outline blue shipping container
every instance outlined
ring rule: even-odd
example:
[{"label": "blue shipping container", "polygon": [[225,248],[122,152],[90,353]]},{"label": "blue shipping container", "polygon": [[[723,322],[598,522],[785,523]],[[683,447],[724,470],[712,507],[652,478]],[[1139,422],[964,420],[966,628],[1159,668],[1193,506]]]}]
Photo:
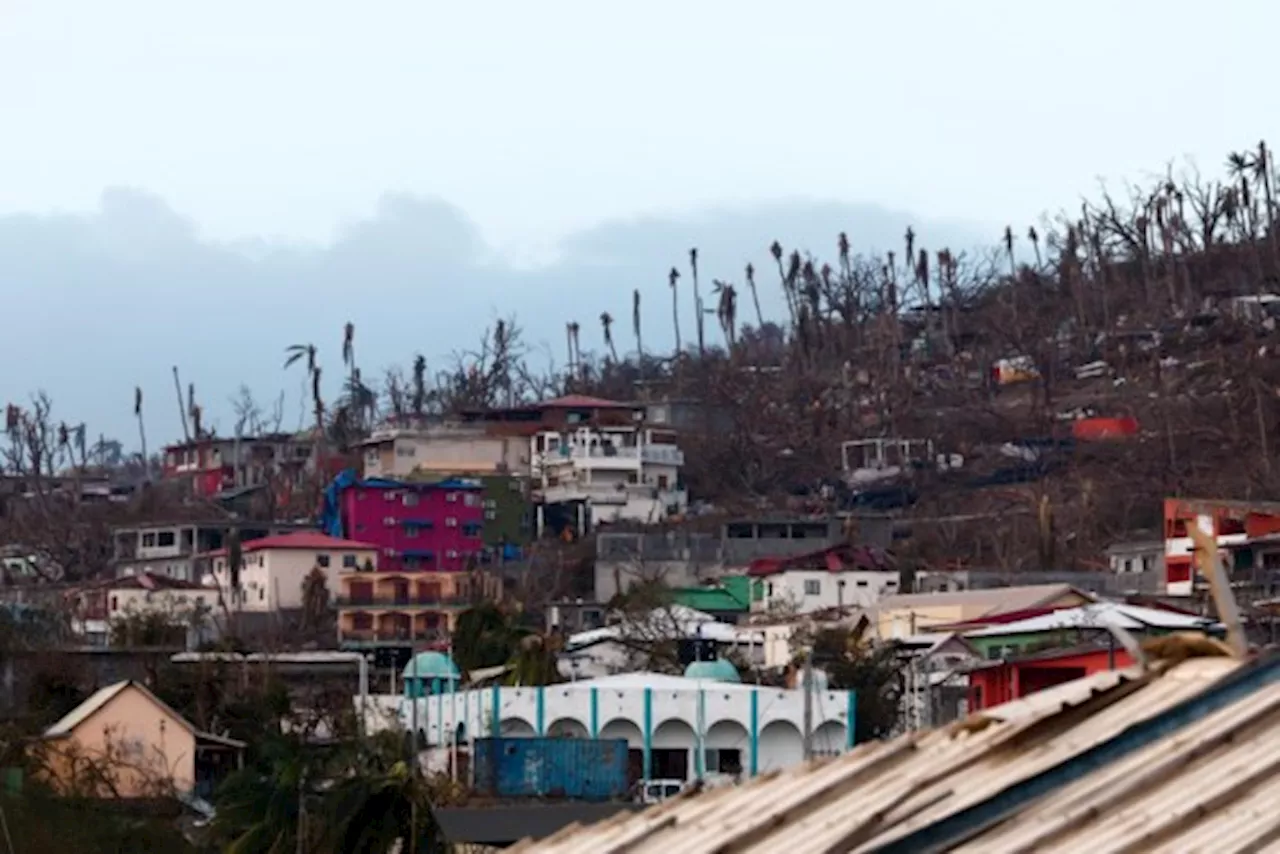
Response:
[{"label": "blue shipping container", "polygon": [[597,801],[604,801],[625,797],[628,787],[628,743],[624,739],[533,738],[479,738],[475,745],[475,779],[477,789],[494,797],[509,798],[545,797]]}]

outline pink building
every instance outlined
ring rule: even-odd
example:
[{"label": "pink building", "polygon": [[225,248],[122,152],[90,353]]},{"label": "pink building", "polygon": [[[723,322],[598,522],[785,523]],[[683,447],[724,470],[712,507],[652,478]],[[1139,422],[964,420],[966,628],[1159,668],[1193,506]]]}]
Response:
[{"label": "pink building", "polygon": [[378,570],[388,572],[453,572],[467,569],[471,558],[483,551],[482,535],[485,513],[481,484],[477,481],[455,479],[436,483],[414,483],[384,480],[357,481],[342,491],[340,502],[343,530],[347,538],[379,547]]}]

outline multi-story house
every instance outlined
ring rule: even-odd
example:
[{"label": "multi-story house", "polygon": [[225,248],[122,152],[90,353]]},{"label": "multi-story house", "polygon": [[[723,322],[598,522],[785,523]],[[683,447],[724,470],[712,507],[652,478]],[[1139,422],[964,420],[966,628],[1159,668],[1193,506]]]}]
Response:
[{"label": "multi-story house", "polygon": [[204,575],[197,563],[208,553],[223,548],[229,531],[236,530],[242,543],[272,535],[312,529],[310,525],[282,523],[248,522],[220,519],[197,522],[156,522],[137,526],[117,527],[112,530],[113,554],[111,565],[114,575],[123,576],[147,573],[195,583]]},{"label": "multi-story house", "polygon": [[73,630],[92,645],[107,645],[113,622],[130,617],[149,615],[159,615],[175,626],[184,626],[202,636],[207,636],[218,600],[218,589],[172,578],[144,573],[136,575],[106,580],[79,589],[70,594]]},{"label": "multi-story house", "polygon": [[359,570],[372,572],[376,564],[378,546],[337,538],[313,531],[305,531],[267,537],[243,543],[237,583],[233,584],[229,557],[225,549],[210,554],[208,584],[221,591],[225,601],[232,610],[271,612],[303,608],[303,583],[313,570],[319,569],[324,575],[331,597],[335,597],[339,589],[339,573]]},{"label": "multi-story house", "polygon": [[1199,585],[1207,584],[1194,566],[1195,544],[1187,529],[1191,525],[1196,525],[1215,538],[1218,547],[1231,557],[1233,570],[1243,573],[1280,571],[1280,559],[1273,557],[1269,563],[1260,556],[1255,557],[1253,546],[1280,532],[1280,503],[1218,500],[1166,499],[1164,503],[1164,558],[1165,594],[1171,596],[1192,596]]},{"label": "multi-story house", "polygon": [[838,545],[810,553],[783,558],[763,558],[752,562],[747,573],[753,579],[751,610],[759,611],[781,608],[801,614],[832,609],[873,607],[883,595],[898,594],[899,574],[883,551],[869,547]]},{"label": "multi-story house", "polygon": [[339,535],[376,547],[374,566],[340,567],[337,580],[340,641],[346,646],[385,648],[404,653],[426,642],[442,639],[453,626],[457,614],[475,600],[501,597],[500,581],[479,568],[490,557],[483,540],[486,510],[480,481],[456,478],[432,483],[381,479],[339,481],[323,524],[329,535]]},{"label": "multi-story house", "polygon": [[534,480],[534,497],[543,505],[537,508],[537,528],[540,533],[551,522],[549,514],[571,522],[579,532],[584,532],[598,522],[628,521],[652,525],[685,511],[689,500],[679,476],[685,459],[671,432],[641,425],[568,427],[544,430],[533,436],[531,472]]},{"label": "multi-story house", "polygon": [[210,498],[238,488],[275,484],[284,493],[303,484],[318,471],[320,459],[313,432],[305,431],[297,434],[281,433],[237,438],[205,437],[166,447],[163,458],[163,477],[168,480],[185,479],[190,481],[193,495]]},{"label": "multi-story house", "polygon": [[365,566],[352,570],[344,568],[339,571],[338,626],[339,644],[345,648],[412,647],[444,643],[455,628],[458,615],[477,601],[494,600],[501,598],[501,579],[483,571],[461,572],[417,572],[370,570]]},{"label": "multi-story house", "polygon": [[418,426],[396,427],[376,431],[361,445],[364,477],[405,478],[419,472],[443,476],[476,476],[502,474],[527,476],[529,472],[529,444],[524,437],[489,427],[482,423],[437,423]]},{"label": "multi-story house", "polygon": [[382,570],[413,572],[421,571],[456,572],[468,568],[483,552],[484,504],[479,481],[458,479],[435,482],[414,482],[377,479],[357,481],[343,489],[340,498],[341,532],[346,538],[374,545],[379,549],[379,566]]}]

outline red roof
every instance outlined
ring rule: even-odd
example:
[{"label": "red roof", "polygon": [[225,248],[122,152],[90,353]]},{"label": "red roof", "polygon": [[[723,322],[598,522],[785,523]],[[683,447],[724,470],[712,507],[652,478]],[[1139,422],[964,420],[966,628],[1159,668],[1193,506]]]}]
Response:
[{"label": "red roof", "polygon": [[158,590],[183,590],[204,589],[202,585],[180,579],[145,572],[134,575],[129,575],[107,580],[96,586],[108,589],[118,590],[123,589]]},{"label": "red roof", "polygon": [[891,556],[883,550],[867,546],[855,546],[847,544],[839,544],[827,548],[788,557],[770,557],[753,560],[748,567],[748,574],[752,576],[766,576],[789,570],[826,570],[831,572],[856,571],[881,571],[894,569]]},{"label": "red roof", "polygon": [[[241,547],[242,553],[247,553],[266,550],[355,551],[375,551],[379,548],[375,545],[329,536],[320,532],[303,531],[264,537],[244,542]],[[224,554],[228,551],[225,548],[206,553],[211,556]]]},{"label": "red roof", "polygon": [[591,396],[571,394],[539,402],[534,408],[559,409],[581,408],[610,409],[622,408],[627,409],[635,408],[630,404]]}]

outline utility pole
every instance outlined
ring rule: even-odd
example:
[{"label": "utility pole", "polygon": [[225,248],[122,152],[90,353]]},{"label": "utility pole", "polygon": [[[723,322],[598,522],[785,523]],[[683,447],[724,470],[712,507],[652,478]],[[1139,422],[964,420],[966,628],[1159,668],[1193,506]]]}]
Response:
[{"label": "utility pole", "polygon": [[813,758],[812,735],[813,702],[812,693],[812,644],[806,648],[802,680],[804,692],[803,719],[803,746],[804,758],[807,761]]}]

